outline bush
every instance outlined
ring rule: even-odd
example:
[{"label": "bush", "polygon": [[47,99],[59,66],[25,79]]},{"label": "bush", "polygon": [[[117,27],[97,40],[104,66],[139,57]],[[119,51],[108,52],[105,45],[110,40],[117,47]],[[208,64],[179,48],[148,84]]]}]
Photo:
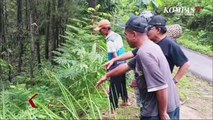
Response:
[{"label": "bush", "polygon": [[[162,6],[161,6],[155,11],[159,14],[161,14],[163,15],[169,19],[169,21],[172,21],[172,23],[178,23],[182,25],[182,26],[186,26],[189,29],[193,29],[204,30],[213,31],[212,26],[213,18],[212,14],[213,8],[211,1],[190,0],[172,0],[170,1],[164,0]],[[180,7],[178,8],[185,7],[187,9],[189,9],[192,14],[187,14],[187,10],[183,11],[182,13],[174,12],[170,12],[168,13],[164,11],[166,7],[168,9],[173,7]],[[196,9],[196,7],[201,7],[198,9]]]},{"label": "bush", "polygon": [[211,5],[210,5],[203,7],[203,8],[200,12],[196,12],[194,16],[188,21],[187,26],[188,28],[193,29],[203,30],[204,28],[204,30],[213,31],[213,14],[212,16],[213,6]]}]

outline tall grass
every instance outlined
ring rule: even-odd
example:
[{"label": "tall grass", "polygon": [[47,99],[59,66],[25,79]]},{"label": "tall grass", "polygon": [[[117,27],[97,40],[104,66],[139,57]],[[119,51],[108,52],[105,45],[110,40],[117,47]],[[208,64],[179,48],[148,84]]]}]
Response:
[{"label": "tall grass", "polygon": [[5,101],[5,95],[4,88],[4,84],[2,84],[2,99],[3,111],[1,119],[5,119],[6,112]]},{"label": "tall grass", "polygon": [[[84,94],[85,98],[81,99],[76,99],[75,96],[77,95],[73,95],[71,90],[70,92],[67,87],[63,85],[63,83],[58,78],[56,74],[51,71],[44,69],[45,74],[48,76],[51,81],[52,82],[56,82],[57,84],[58,85],[54,87],[59,87],[61,92],[61,96],[58,96],[59,99],[54,103],[47,101],[46,100],[43,104],[41,101],[43,100],[37,99],[33,99],[33,100],[38,107],[37,109],[31,108],[31,107],[28,102],[28,104],[26,108],[21,107],[15,103],[11,102],[14,100],[8,98],[6,103],[5,100],[7,97],[5,97],[5,93],[4,88],[1,93],[2,93],[1,99],[3,108],[1,112],[1,119],[54,119],[102,119],[101,112],[102,108],[107,108],[108,106],[108,98],[102,93],[98,90],[97,90],[95,86],[88,86],[87,82],[86,85],[87,94]],[[63,106],[62,107],[56,110],[47,106],[51,103],[54,104],[60,104]],[[91,93],[89,87],[91,87],[96,91],[92,93]],[[9,90],[6,91],[11,91],[6,93],[7,96],[14,90],[13,89]],[[13,111],[14,109],[19,109],[19,110],[18,114]],[[28,93],[26,89],[24,89],[20,92]],[[30,94],[33,93],[33,89],[29,89],[30,90]],[[86,103],[87,104],[82,104],[82,103]],[[19,98],[15,98],[13,99],[17,99]],[[47,100],[50,98],[46,98]],[[41,95],[42,93],[38,94]],[[61,113],[63,112],[64,114]]]}]

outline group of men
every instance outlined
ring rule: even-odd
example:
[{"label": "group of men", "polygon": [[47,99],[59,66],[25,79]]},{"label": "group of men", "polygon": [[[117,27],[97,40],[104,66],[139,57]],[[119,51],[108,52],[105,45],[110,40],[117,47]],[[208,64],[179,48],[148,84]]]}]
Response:
[{"label": "group of men", "polygon": [[[126,106],[130,105],[127,92],[126,85],[125,73],[133,69],[135,73],[135,79],[139,93],[140,103],[143,107],[140,115],[140,119],[146,120],[167,119],[179,119],[179,109],[180,105],[178,93],[175,85],[185,74],[189,68],[189,61],[182,51],[180,47],[173,38],[168,37],[166,34],[167,30],[166,25],[167,20],[163,17],[159,15],[155,15],[148,19],[143,16],[133,16],[126,22],[125,29],[125,33],[126,39],[130,47],[135,49],[134,50],[126,53],[125,52],[121,36],[113,31],[111,27],[111,23],[107,20],[101,20],[95,30],[100,32],[102,35],[106,36],[107,49],[108,53],[108,59],[109,61],[106,65],[106,69],[109,70],[97,83],[97,86],[99,86],[109,79],[110,83],[109,94],[109,98],[111,105],[111,114],[115,114],[115,111],[118,106],[118,99],[121,94],[121,96],[123,101],[122,105]],[[174,66],[178,67],[177,73],[172,77]],[[129,59],[132,58],[129,62],[126,63],[125,60]]]}]

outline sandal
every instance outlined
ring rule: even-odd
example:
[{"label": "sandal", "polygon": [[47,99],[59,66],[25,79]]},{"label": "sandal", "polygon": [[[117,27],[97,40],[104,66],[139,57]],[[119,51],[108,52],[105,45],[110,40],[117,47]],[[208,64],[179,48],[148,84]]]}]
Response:
[{"label": "sandal", "polygon": [[106,120],[113,119],[114,118],[115,120],[116,113],[114,111],[113,113],[110,111],[106,112],[105,112],[103,116],[103,119]]},{"label": "sandal", "polygon": [[132,102],[124,102],[119,105],[123,107],[127,106],[131,106],[132,104]]}]

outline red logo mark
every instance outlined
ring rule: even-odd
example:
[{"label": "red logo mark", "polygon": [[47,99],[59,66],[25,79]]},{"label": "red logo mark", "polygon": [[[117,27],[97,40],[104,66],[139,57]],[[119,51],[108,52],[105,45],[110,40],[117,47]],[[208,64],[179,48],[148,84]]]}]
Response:
[{"label": "red logo mark", "polygon": [[195,10],[196,12],[200,12],[203,8],[199,6],[195,6]]},{"label": "red logo mark", "polygon": [[38,108],[37,107],[32,100],[35,96],[39,95],[37,93],[29,99],[29,101],[30,105],[34,108]]}]

